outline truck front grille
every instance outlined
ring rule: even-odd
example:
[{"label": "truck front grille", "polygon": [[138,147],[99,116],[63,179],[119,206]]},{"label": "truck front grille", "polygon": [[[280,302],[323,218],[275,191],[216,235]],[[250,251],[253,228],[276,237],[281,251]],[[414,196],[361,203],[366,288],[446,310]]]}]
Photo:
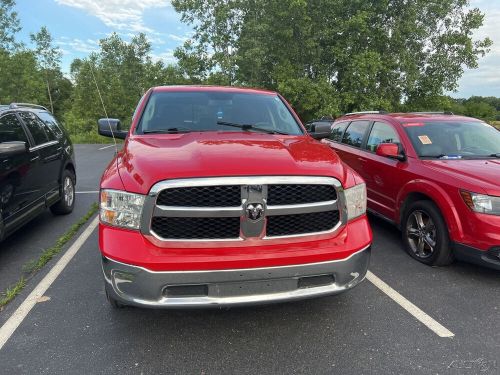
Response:
[{"label": "truck front grille", "polygon": [[267,228],[267,236],[271,237],[278,236],[288,236],[327,231],[335,227],[339,221],[339,215],[338,211],[324,211],[326,212],[286,215],[272,216],[268,217]]},{"label": "truck front grille", "polygon": [[157,205],[172,206],[195,207],[222,207],[241,206],[241,187],[236,185],[229,185],[227,186],[212,186],[186,187],[176,188],[163,190],[159,195],[157,201]]},{"label": "truck front grille", "polygon": [[337,199],[335,187],[331,185],[308,185],[302,184],[298,185],[268,185],[268,192],[267,205],[279,205],[302,204],[324,201],[332,201]]},{"label": "truck front grille", "polygon": [[207,218],[185,217],[153,217],[151,226],[153,231],[162,238],[177,239],[192,239],[196,240],[203,239],[235,239],[239,238],[240,225],[240,221],[238,217],[217,217]]},{"label": "truck front grille", "polygon": [[264,240],[279,237],[316,235],[332,232],[343,223],[342,204],[339,204],[340,183],[336,179],[324,177],[273,176],[255,176],[249,177],[207,178],[163,181],[153,187],[146,203],[152,208],[145,210],[151,219],[143,218],[143,233],[152,234],[160,241],[220,240],[227,241],[238,241],[255,238]]}]

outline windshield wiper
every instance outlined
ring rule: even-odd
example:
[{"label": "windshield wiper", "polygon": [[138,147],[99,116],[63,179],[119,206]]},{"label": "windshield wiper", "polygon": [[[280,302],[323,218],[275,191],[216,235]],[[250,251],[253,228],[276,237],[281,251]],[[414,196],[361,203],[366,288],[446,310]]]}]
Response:
[{"label": "windshield wiper", "polygon": [[463,159],[464,157],[465,156],[453,154],[455,155],[438,154],[440,155],[422,155],[419,157],[424,158],[443,159],[450,160]]},{"label": "windshield wiper", "polygon": [[233,127],[248,131],[251,130],[262,132],[269,134],[274,134],[289,135],[289,133],[268,129],[257,127],[253,125],[249,124],[242,124],[227,122],[222,121],[218,121],[217,124],[220,125]]},{"label": "windshield wiper", "polygon": [[434,158],[438,159],[442,158],[446,156],[445,154],[441,154],[437,155],[420,155],[421,158]]},{"label": "windshield wiper", "polygon": [[144,129],[143,134],[170,134],[187,133],[191,132],[191,129],[185,128],[180,127],[182,128],[172,127],[174,128],[163,129],[149,130],[145,130]]},{"label": "windshield wiper", "polygon": [[494,153],[492,154],[488,155],[491,157],[500,158],[500,153]]}]

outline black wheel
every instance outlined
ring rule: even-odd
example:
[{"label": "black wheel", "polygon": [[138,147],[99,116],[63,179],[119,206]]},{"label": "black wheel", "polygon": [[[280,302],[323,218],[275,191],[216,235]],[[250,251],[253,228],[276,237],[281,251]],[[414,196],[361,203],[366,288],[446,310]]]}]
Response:
[{"label": "black wheel", "polygon": [[53,214],[60,215],[70,214],[73,210],[75,201],[75,177],[73,173],[68,170],[64,170],[63,174],[62,174],[60,190],[61,194],[61,199],[57,203],[50,207]]},{"label": "black wheel", "polygon": [[110,296],[106,288],[105,289],[106,298],[109,303],[113,309],[120,309],[124,307],[125,305],[117,301],[117,300]]},{"label": "black wheel", "polygon": [[425,264],[435,266],[443,266],[451,264],[454,259],[450,244],[448,230],[444,220],[439,210],[433,202],[427,201],[418,201],[411,204],[406,211],[402,223],[402,236],[404,245],[410,256]]}]

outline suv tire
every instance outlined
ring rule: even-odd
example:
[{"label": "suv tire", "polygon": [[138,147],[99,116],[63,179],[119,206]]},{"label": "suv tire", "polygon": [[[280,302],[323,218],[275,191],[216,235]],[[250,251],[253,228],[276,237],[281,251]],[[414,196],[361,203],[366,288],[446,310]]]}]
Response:
[{"label": "suv tire", "polygon": [[73,211],[75,200],[75,176],[69,169],[65,169],[62,174],[60,190],[61,195],[61,199],[56,203],[50,207],[51,212],[56,215],[65,215],[70,213]]},{"label": "suv tire", "polygon": [[454,258],[450,244],[449,236],[447,227],[442,215],[437,207],[433,202],[426,200],[412,202],[405,212],[401,226],[402,232],[402,237],[405,249],[413,258],[425,264],[433,266],[443,266],[451,264]]}]

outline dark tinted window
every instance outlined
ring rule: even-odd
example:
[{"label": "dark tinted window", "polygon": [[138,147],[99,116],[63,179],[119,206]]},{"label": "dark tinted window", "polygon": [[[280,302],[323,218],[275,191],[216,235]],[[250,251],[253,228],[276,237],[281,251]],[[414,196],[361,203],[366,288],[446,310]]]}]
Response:
[{"label": "dark tinted window", "polygon": [[343,136],[342,143],[344,143],[356,147],[361,147],[362,142],[368,126],[370,121],[353,121],[349,126]]},{"label": "dark tinted window", "polygon": [[38,117],[46,124],[48,128],[50,133],[54,134],[57,138],[62,138],[63,134],[59,125],[55,119],[50,113],[46,112],[38,112]]},{"label": "dark tinted window", "polygon": [[332,131],[330,135],[329,139],[336,142],[341,142],[342,136],[344,132],[344,131],[349,123],[348,122],[344,122],[342,123],[338,123],[333,125]]},{"label": "dark tinted window", "polygon": [[35,142],[35,145],[39,145],[48,142],[48,138],[44,128],[47,126],[36,116],[30,112],[21,112],[20,115],[23,120],[28,128]]},{"label": "dark tinted window", "polygon": [[380,122],[375,122],[372,128],[366,147],[370,151],[375,152],[377,148],[380,143],[399,143],[400,141],[398,136],[396,132],[393,127],[388,124]]},{"label": "dark tinted window", "polygon": [[14,114],[10,114],[0,118],[0,142],[23,141],[27,143],[29,142],[20,122]]},{"label": "dark tinted window", "polygon": [[147,103],[137,130],[138,133],[152,131],[163,131],[171,129],[176,129],[188,131],[217,131],[238,132],[243,130],[223,123],[251,125],[262,129],[296,135],[303,134],[301,128],[283,101],[276,95],[253,93],[213,91],[195,91],[191,92],[156,92],[152,94]]}]

